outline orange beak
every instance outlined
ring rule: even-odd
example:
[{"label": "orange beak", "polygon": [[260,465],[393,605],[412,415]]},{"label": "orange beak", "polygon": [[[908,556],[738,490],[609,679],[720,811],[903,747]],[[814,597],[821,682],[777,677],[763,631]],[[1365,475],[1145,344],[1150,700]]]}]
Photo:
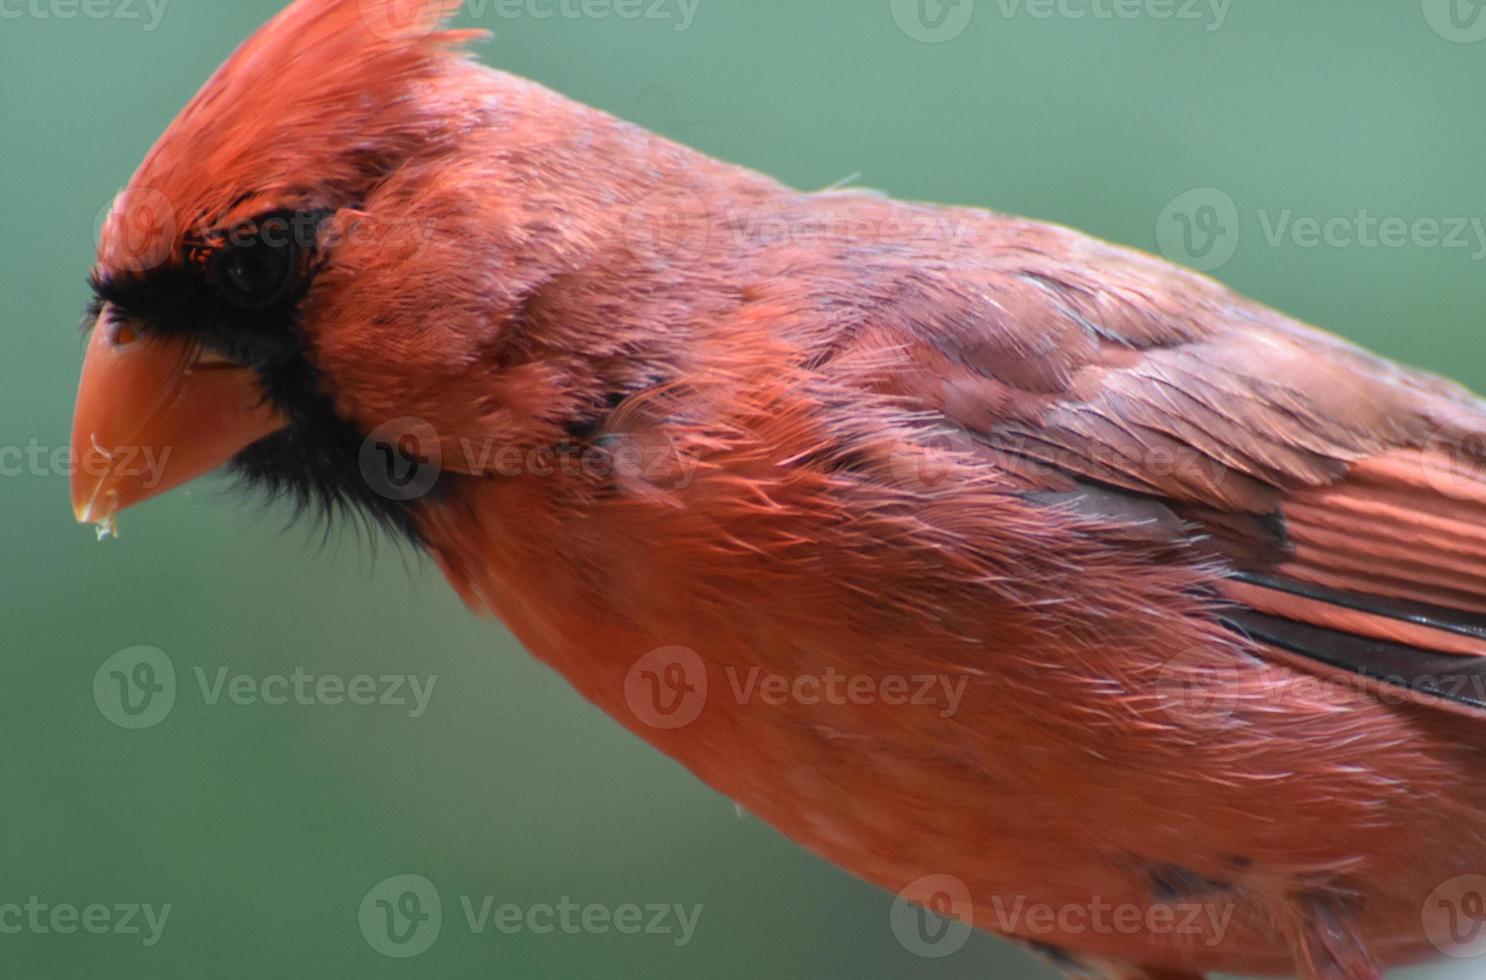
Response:
[{"label": "orange beak", "polygon": [[123,509],[167,491],[219,467],[253,443],[285,427],[288,421],[264,400],[253,370],[203,355],[195,345],[184,339],[142,337],[106,309],[93,333],[85,359],[76,406],[72,438],[75,460],[71,489],[77,521],[112,530],[114,516]]}]

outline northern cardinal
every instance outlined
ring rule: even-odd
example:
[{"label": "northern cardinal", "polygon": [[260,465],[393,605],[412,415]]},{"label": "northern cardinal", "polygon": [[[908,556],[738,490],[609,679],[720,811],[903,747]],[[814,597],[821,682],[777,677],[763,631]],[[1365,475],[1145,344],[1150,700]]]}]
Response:
[{"label": "northern cardinal", "polygon": [[[445,29],[456,0],[298,0],[240,48],[169,128],[112,208],[92,276],[96,300],[73,437],[88,458],[72,488],[79,520],[110,525],[116,512],[219,466],[316,507],[362,511],[428,551],[472,609],[496,616],[585,696],[740,805],[839,865],[929,908],[1031,944],[1075,976],[1193,978],[1213,970],[1354,980],[1480,939],[1486,866],[1486,405],[1453,384],[1382,360],[1163,261],[1050,225],[979,210],[914,206],[862,191],[803,192],[693,151],[471,59],[471,33]],[[134,466],[148,449],[166,468]]]}]

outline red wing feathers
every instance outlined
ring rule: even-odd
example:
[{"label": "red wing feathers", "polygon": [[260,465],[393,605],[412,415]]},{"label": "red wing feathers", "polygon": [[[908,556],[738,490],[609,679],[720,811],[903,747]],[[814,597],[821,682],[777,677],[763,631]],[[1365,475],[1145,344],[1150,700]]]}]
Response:
[{"label": "red wing feathers", "polygon": [[[1111,247],[1099,252],[1051,228],[1037,247],[1003,251],[973,294],[952,301],[951,324],[916,326],[898,383],[921,394],[1006,459],[1020,460],[1068,477],[1093,513],[1110,514],[1112,496],[1145,502],[1129,513],[1146,522],[1152,504],[1164,506],[1193,541],[1224,559],[1234,576],[1220,587],[1237,612],[1268,624],[1269,643],[1366,674],[1379,661],[1409,676],[1410,666],[1438,668],[1439,656],[1486,656],[1486,453],[1477,434],[1486,430],[1486,405],[1446,381],[1396,366],[1229,293],[1208,279],[1171,270],[1144,256]],[[973,404],[976,392],[994,394],[988,403]],[[995,298],[977,315],[977,297]],[[926,386],[924,377],[936,373],[939,387]],[[936,360],[953,368],[925,371]]]}]

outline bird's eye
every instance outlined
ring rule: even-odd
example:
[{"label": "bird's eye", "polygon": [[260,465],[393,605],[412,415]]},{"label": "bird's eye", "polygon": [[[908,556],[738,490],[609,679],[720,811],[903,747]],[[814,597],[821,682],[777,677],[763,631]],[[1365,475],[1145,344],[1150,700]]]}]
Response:
[{"label": "bird's eye", "polygon": [[334,210],[319,210],[274,212],[232,228],[186,239],[182,257],[188,267],[197,270],[224,299],[239,309],[257,311],[280,305],[305,289],[316,268],[314,257],[319,248],[319,229]]},{"label": "bird's eye", "polygon": [[230,302],[245,309],[261,309],[282,300],[296,279],[297,264],[295,243],[286,236],[271,236],[266,234],[227,243],[221,250],[215,263],[214,276],[219,289]]}]

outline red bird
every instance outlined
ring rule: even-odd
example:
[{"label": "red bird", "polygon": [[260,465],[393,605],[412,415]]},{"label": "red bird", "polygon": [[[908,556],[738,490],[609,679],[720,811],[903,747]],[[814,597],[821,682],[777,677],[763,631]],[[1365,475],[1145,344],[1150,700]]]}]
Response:
[{"label": "red bird", "polygon": [[[463,49],[474,34],[443,29],[457,0],[298,0],[235,53],[167,131],[114,205],[92,274],[97,303],[73,435],[91,458],[72,488],[79,520],[109,525],[118,511],[219,466],[313,506],[366,513],[428,551],[472,609],[500,617],[526,646],[622,723],[794,840],[874,883],[1035,947],[1077,977],[1192,979],[1212,970],[1355,980],[1480,938],[1486,853],[1486,404],[1446,381],[1392,364],[1157,259],[1045,224],[983,211],[909,205],[860,191],[801,193],[474,62]],[[148,448],[165,471],[129,464]]]}]

